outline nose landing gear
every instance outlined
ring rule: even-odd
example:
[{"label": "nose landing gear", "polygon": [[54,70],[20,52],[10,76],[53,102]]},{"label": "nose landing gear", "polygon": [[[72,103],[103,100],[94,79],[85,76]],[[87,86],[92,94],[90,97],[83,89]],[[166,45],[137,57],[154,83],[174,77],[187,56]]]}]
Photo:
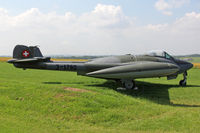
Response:
[{"label": "nose landing gear", "polygon": [[179,85],[182,86],[186,86],[187,84],[187,71],[183,73],[183,75],[184,79],[179,82]]}]

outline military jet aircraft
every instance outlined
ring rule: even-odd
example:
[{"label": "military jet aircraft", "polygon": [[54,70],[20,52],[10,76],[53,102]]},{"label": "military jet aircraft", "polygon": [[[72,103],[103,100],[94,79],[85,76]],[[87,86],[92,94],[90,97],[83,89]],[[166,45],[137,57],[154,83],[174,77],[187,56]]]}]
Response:
[{"label": "military jet aircraft", "polygon": [[142,78],[163,77],[167,77],[167,79],[176,79],[177,75],[183,73],[184,79],[178,83],[182,86],[186,86],[187,76],[187,71],[194,66],[190,63],[179,59],[176,59],[164,51],[153,51],[147,54],[141,55],[133,55],[129,54],[120,56],[115,56],[99,58],[83,62],[71,62],[67,61],[63,62],[57,61],[52,61],[50,57],[43,57],[43,56],[40,50],[37,46],[16,45],[13,52],[13,59],[9,60],[8,63],[12,63],[15,67],[19,68],[28,69],[38,69],[51,70],[68,71],[72,71],[77,72],[78,75],[88,76],[98,78],[108,79],[113,80],[120,81],[125,88],[129,89],[133,89],[136,87],[135,84],[134,79]]}]

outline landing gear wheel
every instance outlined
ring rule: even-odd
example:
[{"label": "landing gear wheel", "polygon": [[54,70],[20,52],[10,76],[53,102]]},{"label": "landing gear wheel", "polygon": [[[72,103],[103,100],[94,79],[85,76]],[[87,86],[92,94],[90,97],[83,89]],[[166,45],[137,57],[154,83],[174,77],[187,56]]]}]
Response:
[{"label": "landing gear wheel", "polygon": [[188,83],[184,80],[181,80],[179,83],[180,86],[186,86],[187,84]]},{"label": "landing gear wheel", "polygon": [[124,82],[124,87],[127,89],[133,89],[135,85],[134,85],[133,81],[128,81]]},{"label": "landing gear wheel", "polygon": [[[127,89],[134,89],[137,90],[138,89],[135,85],[135,84],[134,80],[123,80],[121,81],[123,86]],[[137,89],[135,89],[135,88],[136,88]]]}]

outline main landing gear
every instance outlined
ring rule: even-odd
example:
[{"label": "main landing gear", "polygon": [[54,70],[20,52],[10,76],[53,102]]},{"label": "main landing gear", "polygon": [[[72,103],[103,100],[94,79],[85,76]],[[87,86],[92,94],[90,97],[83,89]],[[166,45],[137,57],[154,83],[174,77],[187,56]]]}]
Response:
[{"label": "main landing gear", "polygon": [[125,87],[127,89],[131,89],[138,90],[138,87],[135,86],[135,81],[133,80],[129,80],[125,79],[127,80],[121,80],[121,82],[124,88]]},{"label": "main landing gear", "polygon": [[179,85],[182,86],[186,86],[187,84],[187,72],[186,70],[183,74],[184,79],[179,82]]}]

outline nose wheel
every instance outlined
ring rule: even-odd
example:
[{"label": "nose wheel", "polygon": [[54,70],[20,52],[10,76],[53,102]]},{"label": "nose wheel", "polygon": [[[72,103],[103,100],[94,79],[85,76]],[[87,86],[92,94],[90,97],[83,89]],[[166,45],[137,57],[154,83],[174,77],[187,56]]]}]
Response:
[{"label": "nose wheel", "polygon": [[183,75],[184,79],[179,82],[179,85],[182,86],[186,86],[187,84],[187,72],[184,72]]}]

